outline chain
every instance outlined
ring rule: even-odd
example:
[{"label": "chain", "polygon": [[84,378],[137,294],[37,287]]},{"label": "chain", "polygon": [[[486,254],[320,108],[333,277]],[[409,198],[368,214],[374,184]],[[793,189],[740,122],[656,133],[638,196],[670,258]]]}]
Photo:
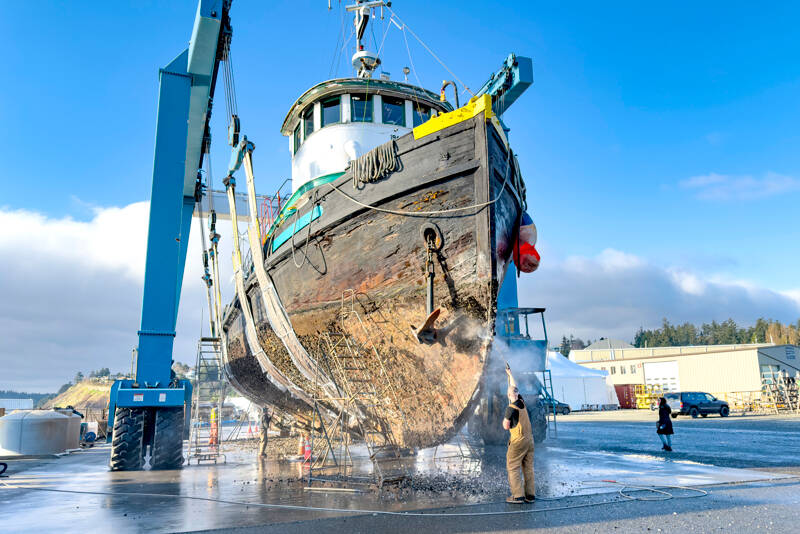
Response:
[{"label": "chain", "polygon": [[434,265],[433,258],[435,247],[435,238],[430,235],[426,237],[427,250],[426,263],[426,273],[430,275],[434,273]]}]

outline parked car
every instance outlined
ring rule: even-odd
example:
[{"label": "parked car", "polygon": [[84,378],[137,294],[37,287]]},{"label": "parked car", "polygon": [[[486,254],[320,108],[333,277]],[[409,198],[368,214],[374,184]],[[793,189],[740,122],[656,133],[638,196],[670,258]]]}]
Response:
[{"label": "parked car", "polygon": [[695,419],[699,416],[706,417],[710,414],[718,414],[722,417],[728,417],[730,410],[728,403],[718,399],[709,393],[701,392],[676,392],[663,395],[672,410],[671,416],[676,419],[678,415],[689,415]]},{"label": "parked car", "polygon": [[555,405],[551,402],[544,400],[543,402],[546,408],[547,412],[552,413],[555,407],[555,413],[563,415],[569,414],[571,410],[569,405],[556,400],[554,401]]}]

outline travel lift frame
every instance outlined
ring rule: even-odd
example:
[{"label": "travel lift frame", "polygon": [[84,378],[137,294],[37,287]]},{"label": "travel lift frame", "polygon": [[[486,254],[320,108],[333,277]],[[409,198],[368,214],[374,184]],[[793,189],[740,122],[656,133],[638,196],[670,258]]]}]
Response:
[{"label": "travel lift frame", "polygon": [[199,0],[189,47],[159,72],[159,95],[142,314],[134,378],[115,381],[111,389],[109,403],[108,434],[112,443],[110,466],[111,470],[136,470],[142,468],[147,444],[151,450],[151,468],[179,468],[183,463],[182,450],[185,431],[190,427],[192,386],[189,380],[174,378],[171,371],[174,336],[193,212],[202,190],[199,175],[209,137],[209,123],[216,80],[224,46],[231,35],[229,15],[231,0]]},{"label": "travel lift frame", "polygon": [[[115,381],[110,393],[108,427],[112,446],[110,466],[111,470],[136,470],[142,467],[147,446],[151,448],[151,468],[176,468],[182,466],[182,440],[190,424],[192,390],[191,381],[174,379],[171,372],[173,343],[192,218],[196,203],[202,200],[202,185],[199,175],[206,146],[210,142],[209,123],[216,80],[223,51],[231,36],[229,13],[231,0],[199,0],[189,47],[159,72],[159,98],[142,315],[134,378]],[[501,115],[532,82],[531,59],[510,55],[500,70],[487,81],[477,94],[491,94],[496,114]]]}]

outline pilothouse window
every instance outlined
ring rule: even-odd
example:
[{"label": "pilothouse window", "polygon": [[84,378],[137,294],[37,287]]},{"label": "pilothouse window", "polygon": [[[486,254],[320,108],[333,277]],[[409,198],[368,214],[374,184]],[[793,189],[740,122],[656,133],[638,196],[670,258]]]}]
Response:
[{"label": "pilothouse window", "polygon": [[373,122],[373,106],[372,95],[359,94],[355,94],[350,96],[351,102],[351,120],[354,122]]},{"label": "pilothouse window", "polygon": [[337,97],[326,100],[322,102],[322,127],[341,122],[341,97],[337,95]]},{"label": "pilothouse window", "polygon": [[414,102],[413,107],[413,125],[414,127],[418,126],[423,123],[428,121],[431,117],[431,108]]},{"label": "pilothouse window", "polygon": [[312,134],[314,130],[313,109],[313,105],[308,107],[303,115],[304,133],[304,139],[306,139]]},{"label": "pilothouse window", "polygon": [[294,130],[293,135],[294,152],[292,153],[296,153],[299,149],[301,144],[301,135],[300,124],[298,121],[298,123]]},{"label": "pilothouse window", "polygon": [[401,126],[405,126],[405,107],[404,100],[402,99],[386,96],[382,97],[382,122],[385,124],[389,124]]}]

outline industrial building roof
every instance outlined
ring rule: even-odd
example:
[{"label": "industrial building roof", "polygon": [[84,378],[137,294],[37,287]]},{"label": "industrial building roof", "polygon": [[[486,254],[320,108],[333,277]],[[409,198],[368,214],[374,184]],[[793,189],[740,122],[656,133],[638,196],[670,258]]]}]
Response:
[{"label": "industrial building roof", "polygon": [[624,341],[616,339],[605,338],[601,338],[601,339],[591,344],[583,350],[591,350],[614,349],[621,349],[634,348],[632,345]]},{"label": "industrial building roof", "polygon": [[570,351],[569,358],[575,362],[582,363],[637,359],[685,356],[712,353],[759,349],[765,347],[773,347],[777,345],[769,343],[758,343],[754,344],[714,345],[704,345],[644,348],[617,348],[609,349],[608,347],[596,349],[593,344],[585,349]]}]

